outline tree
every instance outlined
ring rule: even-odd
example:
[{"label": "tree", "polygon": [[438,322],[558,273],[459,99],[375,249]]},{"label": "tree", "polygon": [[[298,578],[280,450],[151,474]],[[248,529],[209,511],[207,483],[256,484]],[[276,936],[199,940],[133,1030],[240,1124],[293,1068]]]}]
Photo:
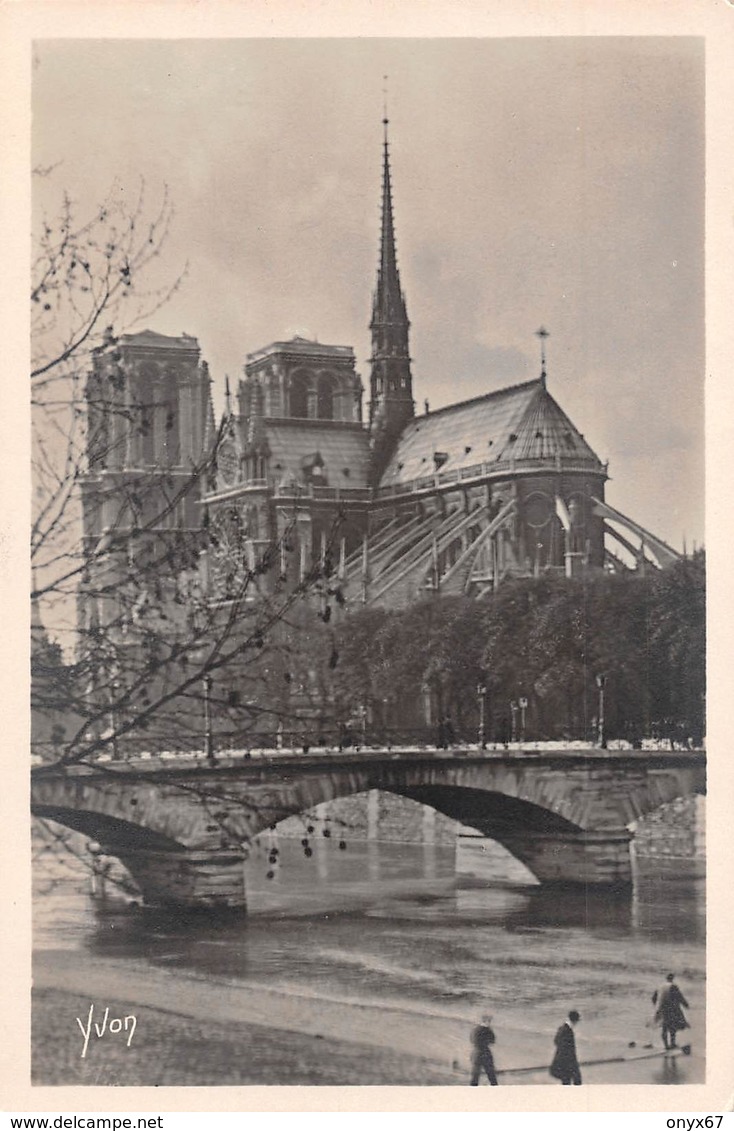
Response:
[{"label": "tree", "polygon": [[[83,218],[66,192],[53,219],[41,215],[36,229],[31,292],[34,511],[31,544],[34,579],[32,599],[53,632],[64,640],[63,664],[34,666],[33,703],[36,716],[57,714],[66,737],[51,752],[63,764],[142,745],[176,747],[202,738],[205,697],[242,738],[271,718],[273,732],[284,720],[262,698],[269,665],[285,647],[284,619],[321,583],[324,570],[319,563],[297,580],[283,562],[292,557],[295,522],[254,549],[241,528],[228,540],[221,520],[209,519],[197,506],[215,469],[222,441],[232,426],[228,418],[217,431],[211,411],[209,432],[184,459],[176,410],[164,385],[152,385],[143,375],[134,388],[123,364],[131,330],[157,311],[180,286],[186,269],[161,283],[156,274],[174,215],[166,190],[159,205],[150,210],[143,187],[132,206],[116,184],[102,205]],[[200,396],[209,397],[209,378],[204,363],[192,362]],[[138,454],[133,475],[123,455],[132,444]],[[45,190],[49,178],[38,172]]]},{"label": "tree", "polygon": [[338,637],[341,658],[336,681],[344,701],[371,703],[373,718],[390,722],[397,732],[410,718],[417,726],[423,719],[423,699],[429,695],[435,718],[450,713],[460,735],[469,740],[478,734],[478,687],[486,687],[485,735],[506,740],[511,734],[511,704],[527,699],[527,737],[596,740],[599,732],[599,676],[604,682],[605,735],[635,741],[653,733],[702,736],[705,665],[705,572],[702,554],[659,573],[647,576],[594,574],[572,579],[551,576],[506,581],[494,594],[477,602],[461,598],[433,598],[401,611],[367,610],[352,615]]},{"label": "tree", "polygon": [[705,586],[705,554],[699,551],[690,558],[681,559],[670,569],[655,577],[652,585],[654,597],[651,607],[648,626],[651,696],[651,718],[665,737],[691,738],[699,744],[705,731],[706,613]]}]

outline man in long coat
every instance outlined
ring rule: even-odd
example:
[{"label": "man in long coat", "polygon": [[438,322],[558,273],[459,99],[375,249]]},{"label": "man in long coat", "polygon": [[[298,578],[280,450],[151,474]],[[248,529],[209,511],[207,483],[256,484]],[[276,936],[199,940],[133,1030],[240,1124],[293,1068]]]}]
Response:
[{"label": "man in long coat", "polygon": [[663,1042],[666,1049],[676,1048],[676,1033],[689,1027],[689,1024],[683,1013],[682,1007],[688,1008],[688,1003],[674,980],[675,976],[671,973],[667,975],[665,984],[653,993],[652,1002],[657,1008],[653,1019],[661,1025]]},{"label": "man in long coat", "polygon": [[556,1050],[549,1071],[553,1077],[560,1080],[563,1085],[578,1085],[582,1083],[581,1074],[576,1052],[574,1026],[580,1019],[580,1015],[577,1011],[573,1010],[568,1013],[568,1021],[564,1022],[558,1029],[554,1039]]},{"label": "man in long coat", "polygon": [[491,1027],[492,1016],[488,1014],[482,1018],[482,1023],[474,1028],[472,1035],[472,1074],[470,1084],[474,1086],[478,1086],[481,1072],[485,1071],[490,1085],[494,1086],[498,1084],[491,1047],[495,1040],[495,1034]]}]

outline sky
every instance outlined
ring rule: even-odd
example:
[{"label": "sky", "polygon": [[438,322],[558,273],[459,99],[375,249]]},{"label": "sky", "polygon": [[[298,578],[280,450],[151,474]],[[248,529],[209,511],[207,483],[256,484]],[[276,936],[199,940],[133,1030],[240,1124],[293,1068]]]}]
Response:
[{"label": "sky", "polygon": [[214,378],[215,402],[222,408],[225,372],[236,383],[248,352],[295,334],[354,347],[362,380],[369,386],[369,324],[378,257],[384,89],[387,85],[394,206],[399,264],[410,317],[415,406],[436,408],[534,377],[539,373],[538,327],[547,326],[548,388],[609,468],[608,502],[680,550],[704,542],[704,41],[688,37],[531,38],[383,39],[36,40],[33,72],[33,164],[58,167],[38,186],[39,204],[53,211],[62,189],[91,212],[114,184],[133,197],[143,177],[152,208],[168,185],[176,215],[157,268],[162,282],[187,267],[184,285],[148,324],[162,333],[196,335]]}]

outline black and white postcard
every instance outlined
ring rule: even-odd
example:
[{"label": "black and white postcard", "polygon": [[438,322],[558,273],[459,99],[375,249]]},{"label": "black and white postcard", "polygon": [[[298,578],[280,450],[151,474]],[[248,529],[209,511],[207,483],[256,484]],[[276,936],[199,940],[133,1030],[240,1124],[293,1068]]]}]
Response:
[{"label": "black and white postcard", "polygon": [[732,979],[725,960],[731,845],[725,691],[730,381],[724,362],[732,249],[730,147],[732,8],[691,2],[678,8],[586,5],[427,9],[350,5],[350,13],[188,6],[14,4],[5,9],[10,182],[5,225],[12,239],[5,459],[9,722],[10,921],[19,928],[8,1016],[20,1033],[21,1064],[3,1080],[12,1110],[261,1110],[724,1111],[730,1091]]}]

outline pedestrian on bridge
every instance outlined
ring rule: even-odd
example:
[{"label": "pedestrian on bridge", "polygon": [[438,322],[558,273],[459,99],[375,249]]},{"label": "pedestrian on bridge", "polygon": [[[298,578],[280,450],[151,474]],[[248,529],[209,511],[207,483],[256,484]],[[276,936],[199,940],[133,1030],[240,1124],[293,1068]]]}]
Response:
[{"label": "pedestrian on bridge", "polygon": [[556,1050],[549,1069],[550,1075],[559,1080],[564,1085],[578,1085],[582,1083],[580,1068],[576,1051],[574,1027],[580,1019],[580,1014],[575,1010],[571,1010],[568,1015],[568,1020],[561,1025],[557,1031],[554,1040]]},{"label": "pedestrian on bridge", "polygon": [[478,1086],[481,1072],[486,1073],[490,1085],[494,1086],[498,1085],[491,1046],[495,1041],[495,1035],[491,1025],[492,1017],[489,1013],[483,1016],[481,1024],[477,1025],[472,1032],[472,1074],[470,1082],[470,1086]]}]

